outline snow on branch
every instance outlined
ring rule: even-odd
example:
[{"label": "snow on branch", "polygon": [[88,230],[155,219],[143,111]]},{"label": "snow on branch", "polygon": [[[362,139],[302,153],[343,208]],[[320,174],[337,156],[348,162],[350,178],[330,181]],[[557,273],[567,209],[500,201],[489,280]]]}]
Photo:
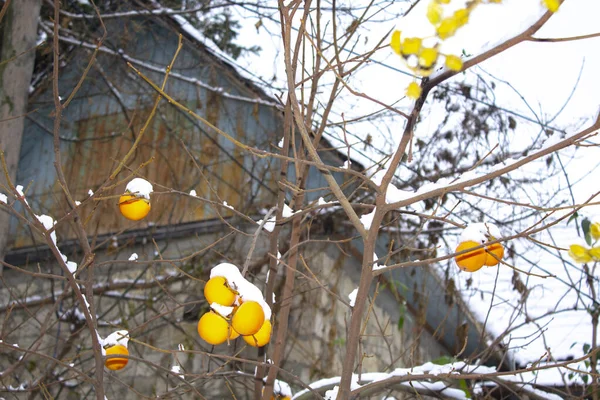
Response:
[{"label": "snow on branch", "polygon": [[[353,374],[351,382],[352,397],[370,397],[388,390],[407,391],[427,395],[437,395],[444,398],[461,399],[469,399],[471,394],[458,388],[458,380],[465,379],[478,380],[473,389],[474,393],[481,394],[486,387],[505,386],[514,392],[526,394],[532,398],[557,399],[562,398],[539,388],[539,386],[553,387],[562,386],[564,382],[560,376],[570,370],[578,370],[571,367],[581,365],[581,359],[567,362],[541,365],[524,370],[499,372],[493,367],[456,362],[440,365],[430,362],[411,368],[398,368],[388,373],[378,372]],[[309,388],[300,391],[293,396],[293,400],[301,400],[313,398],[315,390],[326,395],[336,394],[341,377],[333,377],[319,380],[309,384]],[[451,387],[451,381],[456,381],[456,387]],[[579,382],[581,378],[575,377],[575,381]]]},{"label": "snow on branch", "polygon": [[[511,159],[493,166],[490,170],[480,173],[478,173],[473,170],[466,172],[453,181],[447,179],[441,179],[435,183],[426,184],[410,195],[394,187],[397,192],[402,192],[402,195],[397,198],[391,198],[386,192],[386,201],[391,209],[395,209],[406,206],[425,199],[440,196],[451,191],[463,189],[467,187],[474,186],[510,172],[520,167],[547,155],[558,151],[573,144],[589,135],[593,135],[600,127],[600,121],[597,120],[593,125],[586,129],[568,136],[562,139],[554,138],[549,139],[536,151],[526,156],[516,159]],[[394,185],[390,183],[388,190]]]},{"label": "snow on branch", "polygon": [[[444,365],[439,365],[430,362],[411,368],[398,368],[389,373],[378,372],[357,374],[352,374],[352,386],[353,396],[366,389],[379,392],[386,389],[390,380],[400,378],[400,390],[404,387],[414,392],[425,394],[436,392],[443,394],[445,398],[467,399],[465,392],[459,389],[451,388],[444,382],[432,382],[428,379],[453,375],[459,376],[468,373],[487,374],[496,372],[495,368],[483,366],[471,365],[461,362],[457,362]],[[310,389],[300,391],[292,398],[296,400],[312,398],[311,389],[322,392],[335,389],[340,382],[341,377],[333,377],[314,382],[309,385]]]}]

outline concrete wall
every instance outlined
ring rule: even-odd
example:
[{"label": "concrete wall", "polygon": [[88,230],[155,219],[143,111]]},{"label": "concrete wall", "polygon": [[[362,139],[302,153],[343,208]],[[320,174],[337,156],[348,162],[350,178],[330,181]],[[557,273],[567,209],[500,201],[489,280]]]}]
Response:
[{"label": "concrete wall", "polygon": [[[108,399],[163,395],[198,399],[197,391],[208,398],[252,398],[254,364],[222,358],[227,355],[253,361],[269,359],[270,352],[260,357],[240,339],[228,346],[224,344],[213,349],[201,341],[196,331],[197,319],[207,308],[202,295],[204,281],[211,267],[224,259],[241,265],[249,247],[248,236],[234,234],[230,240],[191,258],[175,262],[161,262],[156,259],[179,259],[205,248],[224,234],[223,227],[201,236],[177,238],[157,243],[160,255],[154,254],[157,249],[151,242],[130,245],[117,239],[115,245],[97,252],[95,302],[100,322],[99,331],[103,337],[116,329],[128,329],[133,337],[129,347],[133,358],[121,372],[106,372],[105,386]],[[350,309],[338,299],[348,301],[348,294],[357,286],[360,264],[347,247],[324,243],[312,243],[302,249],[309,270],[300,266],[292,299],[293,305],[283,368],[292,375],[280,374],[296,390],[303,389],[291,376],[305,383],[340,374],[345,351],[346,331],[350,316]],[[54,292],[57,298],[25,310],[17,308],[3,314],[2,339],[4,343],[18,343],[21,348],[35,348],[42,324],[47,331],[36,351],[53,356],[91,373],[90,333],[78,318],[78,312],[64,314],[61,323],[56,320],[56,310],[63,314],[72,308],[72,296],[61,299],[58,292],[63,286],[55,281],[29,277],[18,271],[5,270],[4,283],[0,290],[2,304],[34,296],[44,298]],[[447,351],[407,312],[402,329],[398,329],[401,307],[397,297],[390,288],[380,283],[361,345],[362,372],[388,371],[398,367],[414,365],[446,355]],[[13,374],[0,376],[0,385],[7,387],[34,380],[49,366],[48,360],[30,354]],[[89,385],[73,379],[73,375],[59,365],[52,368],[53,373],[58,373],[64,384],[51,386],[51,393],[61,398],[80,398],[89,393]],[[0,347],[0,372],[18,360],[18,351]],[[260,288],[264,287],[266,264],[250,271],[250,276]],[[275,314],[277,324],[278,307],[285,299],[281,298],[283,270],[277,275]],[[266,235],[262,235],[253,259],[258,262],[264,255]],[[185,380],[170,376],[168,372],[173,364],[181,365]],[[49,263],[44,263],[44,271],[61,273]],[[133,252],[139,255],[139,262],[126,261]],[[196,306],[187,303],[194,301],[199,301]],[[186,351],[178,351],[180,343]]]}]

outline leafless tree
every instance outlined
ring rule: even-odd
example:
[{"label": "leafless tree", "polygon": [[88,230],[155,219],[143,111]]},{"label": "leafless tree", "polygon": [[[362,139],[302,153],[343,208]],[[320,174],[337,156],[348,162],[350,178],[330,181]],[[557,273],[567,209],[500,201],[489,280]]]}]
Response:
[{"label": "leafless tree", "polygon": [[[533,120],[495,103],[496,79],[480,71],[463,80],[456,78],[522,42],[584,40],[597,35],[543,40],[535,36],[553,14],[549,10],[511,39],[460,60],[460,67],[405,68],[420,82],[407,109],[403,87],[394,102],[360,89],[355,78],[383,52],[391,52],[388,35],[365,38],[371,24],[393,23],[392,2],[373,1],[363,5],[316,1],[241,2],[221,1],[135,1],[125,5],[80,1],[44,1],[28,1],[4,0],[0,13],[3,37],[0,62],[0,121],[3,171],[0,246],[3,252],[11,223],[30,241],[3,263],[0,345],[0,392],[17,397],[130,397],[283,398],[282,381],[302,391],[296,398],[320,398],[335,386],[338,399],[389,395],[445,397],[451,389],[475,394],[475,388],[540,398],[549,393],[510,379],[514,374],[557,369],[563,373],[564,387],[554,390],[564,396],[597,396],[597,281],[591,260],[566,285],[581,297],[581,307],[590,311],[594,331],[586,355],[576,360],[556,360],[550,355],[531,366],[506,366],[510,333],[520,327],[517,317],[527,313],[528,277],[512,245],[518,241],[558,250],[558,246],[539,242],[536,235],[566,222],[595,200],[572,204],[554,201],[558,188],[544,188],[541,176],[514,174],[519,168],[541,166],[549,177],[564,173],[558,152],[589,143],[600,127],[599,116],[558,133],[543,120]],[[507,249],[500,268],[514,268],[513,288],[522,295],[509,329],[493,339],[480,324],[480,341],[490,345],[477,355],[464,356],[468,335],[457,326],[456,344],[439,371],[427,365],[426,341],[442,334],[425,330],[428,297],[443,296],[447,305],[466,306],[451,272],[454,266],[456,236],[474,219],[492,221],[514,233],[490,239]],[[201,293],[211,267],[222,261],[232,262],[263,291],[264,298],[274,312],[271,344],[256,350],[238,340],[215,348],[199,339],[195,322],[209,307]],[[274,95],[268,96],[222,59],[261,50],[236,44],[235,9],[254,18],[256,30],[276,26],[285,72],[281,84],[262,82]],[[25,121],[43,128],[51,138],[55,186],[51,211],[17,175],[20,141]],[[116,205],[126,183],[137,176],[153,183],[152,205],[158,224],[123,225]],[[95,83],[110,97],[115,109],[100,116],[120,115],[113,127],[91,117],[84,123],[90,137],[70,136],[69,123],[80,95],[92,97]],[[168,33],[172,47],[156,50],[169,56],[162,65],[135,57],[135,47],[124,48],[112,34],[117,29],[133,37],[142,31],[159,40]],[[443,293],[427,293],[425,284],[411,289],[420,296],[411,307],[390,272],[410,268],[429,272]],[[105,370],[104,335],[125,328],[130,339],[127,370]],[[200,80],[194,72],[203,68],[187,51],[198,31],[212,38],[220,49],[199,50],[211,66],[212,82]],[[264,136],[252,136],[248,127],[220,119],[219,111],[238,107],[250,110]],[[28,113],[27,101],[32,80],[33,93],[52,105],[51,128]],[[509,145],[523,123],[538,125],[540,134],[518,146]],[[553,310],[525,321],[540,326],[532,340],[545,340],[540,320],[565,310]],[[357,100],[377,107],[377,111],[340,111]],[[432,110],[444,110],[429,131],[420,128]],[[327,334],[311,339],[313,325],[326,318]],[[508,221],[494,217],[507,204],[518,209]],[[234,76],[239,88],[224,89],[219,75]],[[353,277],[358,290],[350,303],[344,288]],[[192,105],[184,93],[190,87],[204,100]],[[568,383],[564,370],[583,376],[583,384]],[[404,374],[374,375],[399,367],[416,367]],[[393,322],[381,304],[393,304],[399,315]],[[72,87],[61,87],[61,79],[77,70]],[[383,367],[381,371],[368,370],[371,353]],[[526,203],[522,194],[533,186],[537,197]],[[405,15],[415,10],[418,0],[401,7]],[[311,387],[311,382],[333,376],[340,378]],[[100,172],[85,166],[104,159]],[[401,332],[400,350],[391,332]],[[38,34],[48,39],[35,48]],[[95,186],[88,195],[81,182]],[[484,362],[498,362],[497,368],[486,368]],[[491,5],[477,0],[467,7]],[[572,370],[579,361],[586,370]],[[259,118],[274,120],[273,128]],[[386,254],[377,251],[385,241]]]}]

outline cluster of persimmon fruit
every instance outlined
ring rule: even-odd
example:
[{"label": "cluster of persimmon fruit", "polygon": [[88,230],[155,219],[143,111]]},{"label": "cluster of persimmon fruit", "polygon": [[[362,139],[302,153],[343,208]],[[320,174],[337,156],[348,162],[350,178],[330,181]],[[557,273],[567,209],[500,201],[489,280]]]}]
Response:
[{"label": "cluster of persimmon fruit", "polygon": [[[461,270],[469,272],[474,272],[480,269],[484,266],[492,267],[498,265],[504,256],[504,248],[501,243],[495,243],[488,245],[484,242],[480,243],[470,240],[460,242],[455,251],[457,253],[473,248],[475,250],[468,251],[455,257],[455,261],[457,265]],[[496,240],[492,236],[489,241]]]},{"label": "cluster of persimmon fruit", "polygon": [[[204,296],[212,309],[201,316],[197,328],[199,335],[203,340],[212,345],[219,345],[227,341],[231,341],[241,336],[246,343],[254,347],[263,347],[270,341],[272,326],[270,321],[265,318],[265,314],[261,304],[256,301],[250,300],[245,301],[229,284],[226,278],[221,276],[214,276],[206,283],[204,289]],[[231,313],[225,316],[221,311],[223,307],[227,309],[231,308]]]}]

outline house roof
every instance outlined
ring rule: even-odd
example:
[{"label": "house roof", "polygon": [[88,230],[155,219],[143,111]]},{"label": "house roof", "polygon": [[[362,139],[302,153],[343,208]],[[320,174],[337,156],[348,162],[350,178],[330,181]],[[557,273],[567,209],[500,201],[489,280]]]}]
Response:
[{"label": "house roof", "polygon": [[[207,37],[186,18],[175,10],[161,6],[152,0],[143,5],[148,9],[128,12],[114,13],[124,18],[130,18],[137,15],[143,17],[161,20],[181,34],[192,44],[213,56],[213,60],[221,65],[256,95],[252,97],[242,96],[230,93],[222,87],[212,85],[197,78],[173,71],[170,74],[171,79],[179,79],[218,94],[225,98],[255,103],[283,110],[283,106],[279,98],[283,95],[283,91],[278,90],[248,69],[243,66],[216,45],[213,40]],[[322,149],[333,150],[340,159],[340,165],[348,160],[348,153],[338,145],[333,145],[339,139],[326,133],[321,139]],[[102,46],[99,51],[117,56],[133,64],[140,64],[145,68],[155,72],[164,73],[164,67],[151,65],[130,57],[124,53]],[[51,77],[51,69],[41,70],[34,78],[30,90],[32,97],[40,93],[39,89],[49,82]],[[61,40],[76,46],[81,46],[90,49],[96,49],[96,45],[75,38],[69,39],[61,36]],[[96,15],[64,12],[67,17],[82,19],[96,19]],[[351,163],[345,165],[349,168],[354,165],[353,169],[365,169],[359,158],[352,157]],[[41,30],[41,39],[45,40],[53,33],[48,28]],[[64,62],[61,67],[68,63]],[[61,52],[61,57],[65,56]]]}]

